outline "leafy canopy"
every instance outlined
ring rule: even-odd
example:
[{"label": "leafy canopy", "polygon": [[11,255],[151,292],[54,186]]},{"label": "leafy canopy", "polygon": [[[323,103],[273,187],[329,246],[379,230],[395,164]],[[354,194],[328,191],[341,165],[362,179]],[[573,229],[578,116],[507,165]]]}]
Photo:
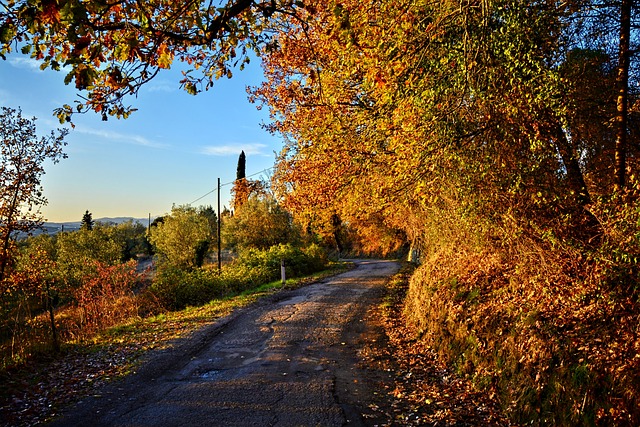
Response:
[{"label": "leafy canopy", "polygon": [[128,0],[112,2],[97,0],[50,0],[39,2],[27,0],[11,0],[0,4],[0,56],[6,59],[6,54],[17,49],[41,62],[41,67],[67,71],[65,83],[74,83],[77,89],[86,93],[74,107],[67,104],[56,111],[61,122],[68,121],[73,113],[91,110],[100,113],[105,121],[109,116],[126,117],[135,109],[125,104],[124,97],[137,94],[140,87],[157,75],[160,70],[170,68],[176,59],[188,65],[180,84],[191,95],[211,87],[214,81],[221,77],[232,77],[232,67],[239,66],[241,70],[250,60],[250,52],[255,51],[269,36],[263,33],[266,20],[276,14],[295,14],[303,7],[302,2],[289,0],[268,0],[188,1],[160,0],[140,1]]},{"label": "leafy canopy", "polygon": [[198,212],[195,208],[186,206],[173,207],[170,215],[165,216],[163,222],[159,222],[156,227],[152,227],[150,239],[161,262],[171,266],[188,270],[203,265],[204,255],[208,249],[212,238],[213,231],[207,216]]},{"label": "leafy canopy", "polygon": [[35,120],[22,117],[21,110],[3,107],[0,110],[0,283],[5,276],[6,269],[11,263],[13,243],[17,232],[28,233],[41,225],[43,219],[39,209],[48,202],[42,193],[41,178],[44,173],[44,163],[48,160],[56,163],[66,156],[63,152],[67,130],[52,131],[49,136],[37,138]]}]

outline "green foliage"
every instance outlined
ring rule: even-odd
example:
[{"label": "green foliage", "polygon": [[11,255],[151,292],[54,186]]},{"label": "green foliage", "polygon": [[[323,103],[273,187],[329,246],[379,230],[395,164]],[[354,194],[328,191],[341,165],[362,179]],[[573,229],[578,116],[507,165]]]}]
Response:
[{"label": "green foliage", "polygon": [[246,178],[246,156],[243,150],[241,152],[238,159],[237,169],[236,180],[241,180]]},{"label": "green foliage", "polygon": [[211,205],[206,206],[200,206],[197,213],[207,219],[211,233],[211,237],[210,246],[212,249],[215,248],[217,249],[217,241],[218,217],[216,212]]},{"label": "green foliage", "polygon": [[112,239],[114,241],[121,247],[121,261],[124,262],[133,259],[135,259],[138,254],[149,254],[149,243],[147,240],[147,230],[145,226],[139,223],[130,220],[108,228]]},{"label": "green foliage", "polygon": [[284,262],[288,276],[293,277],[304,275],[320,270],[326,265],[327,260],[325,251],[315,244],[303,249],[288,244],[286,245],[281,244],[270,247],[268,250],[252,249],[248,249],[242,252],[239,257],[237,262],[240,264],[250,268],[264,268],[271,272],[270,280],[275,280],[280,274],[281,261]]},{"label": "green foliage", "polygon": [[149,290],[164,308],[172,310],[180,309],[189,306],[196,306],[201,305],[220,295],[219,283],[217,279],[217,274],[209,270],[202,269],[184,270],[170,265],[161,268],[157,271],[150,289]]},{"label": "green foliage", "polygon": [[[364,248],[388,252],[407,242],[421,251],[423,266],[413,275],[406,313],[421,335],[462,373],[477,378],[476,384],[494,388],[514,420],[529,424],[639,424],[637,340],[640,195],[635,191],[611,193],[639,169],[637,108],[631,108],[627,127],[625,107],[637,105],[637,92],[625,99],[627,38],[611,36],[610,28],[630,28],[623,15],[637,19],[637,4],[593,2],[528,2],[505,0],[490,2],[345,0],[308,4],[285,2],[272,11],[266,2],[239,2],[213,10],[204,2],[146,4],[142,19],[140,4],[90,2],[59,4],[9,1],[5,21],[0,17],[0,53],[8,52],[19,39],[24,51],[52,69],[71,64],[65,81],[91,93],[76,108],[66,105],[57,111],[61,121],[88,109],[121,117],[131,112],[121,104],[123,93],[135,93],[154,71],[168,67],[177,56],[205,73],[200,80],[187,71],[181,84],[192,94],[219,77],[231,75],[229,66],[238,52],[245,64],[248,50],[266,47],[260,52],[267,81],[251,93],[254,99],[268,105],[274,122],[268,128],[283,135],[287,143],[278,159],[275,183],[278,198],[301,221],[341,246],[341,236],[331,220],[335,216],[359,235]],[[293,271],[305,271],[309,262],[292,248],[274,245],[297,242],[299,235],[289,215],[270,197],[247,197],[251,191],[243,180],[235,187],[236,215],[225,220],[225,244],[242,253],[234,268],[219,276],[196,269],[203,260],[208,237],[192,228],[159,224],[152,235],[166,270],[156,285],[171,306],[206,300],[213,293],[249,286],[249,282],[276,273],[281,258],[287,258]],[[638,33],[631,31],[631,46],[636,45]],[[5,239],[4,259],[12,249]],[[617,141],[610,131],[617,124]]]},{"label": "green foliage", "polygon": [[166,265],[159,269],[149,290],[164,308],[175,310],[191,305],[198,306],[217,298],[241,292],[278,279],[280,275],[281,260],[285,260],[287,277],[295,277],[308,274],[322,270],[327,262],[325,252],[319,247],[314,245],[304,249],[296,248],[289,245],[278,245],[267,250],[251,249],[242,253],[238,259],[231,264],[224,266],[221,272],[208,268],[200,268],[188,270],[181,269],[171,265]]},{"label": "green foliage", "polygon": [[80,286],[84,277],[88,276],[94,269],[94,261],[109,266],[119,264],[122,258],[122,249],[120,243],[111,238],[111,227],[105,226],[97,226],[90,230],[84,229],[68,233],[62,233],[57,236],[57,264],[61,277],[73,286]]},{"label": "green foliage", "polygon": [[92,218],[92,214],[87,210],[86,209],[85,215],[84,213],[81,222],[81,227],[79,228],[86,230],[92,230],[93,228],[94,222]]},{"label": "green foliage", "polygon": [[212,232],[208,218],[198,213],[195,208],[183,206],[173,208],[171,214],[164,217],[163,222],[158,222],[157,227],[152,226],[150,240],[161,263],[165,263],[179,269],[191,269],[201,266],[212,238]]},{"label": "green foliage", "polygon": [[256,195],[252,195],[233,216],[225,221],[222,228],[222,238],[227,248],[241,251],[249,248],[266,249],[277,244],[296,243],[300,240],[300,230],[293,222],[288,212],[271,196],[260,197]]},{"label": "green foliage", "polygon": [[84,229],[70,233],[61,233],[54,236],[44,234],[23,240],[15,267],[4,289],[0,314],[0,326],[10,334],[0,334],[0,353],[5,360],[27,357],[34,351],[49,351],[51,340],[45,337],[45,331],[50,329],[55,349],[60,341],[65,342],[82,339],[104,328],[138,313],[137,302],[133,294],[133,288],[137,285],[136,262],[121,263],[121,246],[112,236],[116,227],[99,225],[90,230]]}]

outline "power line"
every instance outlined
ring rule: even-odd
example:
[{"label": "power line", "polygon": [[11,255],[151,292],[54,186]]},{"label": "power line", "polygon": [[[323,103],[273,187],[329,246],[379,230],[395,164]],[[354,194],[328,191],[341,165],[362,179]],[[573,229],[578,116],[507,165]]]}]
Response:
[{"label": "power line", "polygon": [[213,189],[215,190],[212,190],[200,197],[188,204],[189,205],[191,205],[195,203],[209,195],[217,191],[217,189]]},{"label": "power line", "polygon": [[[214,189],[201,196],[190,203],[187,205],[191,205],[216,192],[218,188],[214,188]],[[246,178],[250,178],[257,175],[264,173],[273,169],[273,167],[270,167],[255,173],[246,177]],[[223,187],[234,184],[235,180],[228,182],[220,185],[220,187]]]}]

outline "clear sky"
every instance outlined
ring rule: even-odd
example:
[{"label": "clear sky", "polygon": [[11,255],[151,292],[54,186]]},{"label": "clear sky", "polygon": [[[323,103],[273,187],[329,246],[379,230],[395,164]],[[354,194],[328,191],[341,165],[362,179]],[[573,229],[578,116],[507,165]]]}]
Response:
[{"label": "clear sky", "polygon": [[[74,117],[75,129],[70,130],[66,151],[68,158],[55,165],[47,163],[42,183],[49,203],[41,210],[49,222],[79,221],[86,209],[91,212],[94,219],[120,216],[142,218],[170,213],[172,205],[190,204],[216,188],[218,176],[223,184],[235,180],[238,156],[243,149],[247,156],[246,172],[248,176],[273,167],[276,152],[281,149],[281,141],[261,128],[261,123],[269,121],[266,109],[260,111],[247,100],[246,85],[258,85],[262,77],[259,61],[255,60],[243,71],[235,70],[233,79],[218,80],[213,88],[194,97],[179,89],[180,73],[176,70],[166,70],[142,88],[137,98],[127,100],[139,110],[125,120],[112,118],[105,122],[94,112]],[[53,109],[66,103],[71,105],[78,98],[74,85],[64,86],[65,72],[41,71],[36,63],[24,55],[14,54],[0,61],[0,106],[21,108],[25,117],[37,117],[36,125],[39,136],[49,134],[52,129],[63,127],[53,115]],[[213,192],[192,205],[211,205],[216,208],[217,193]],[[222,204],[228,206],[230,185],[221,190]],[[268,178],[270,170],[255,176]]]}]

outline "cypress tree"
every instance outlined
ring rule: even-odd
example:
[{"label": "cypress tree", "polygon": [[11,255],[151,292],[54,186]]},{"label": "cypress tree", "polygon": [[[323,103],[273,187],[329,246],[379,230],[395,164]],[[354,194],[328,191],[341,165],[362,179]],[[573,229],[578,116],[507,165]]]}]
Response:
[{"label": "cypress tree", "polygon": [[236,180],[239,181],[246,178],[246,157],[244,151],[241,151],[238,161],[237,170],[237,175]]}]

